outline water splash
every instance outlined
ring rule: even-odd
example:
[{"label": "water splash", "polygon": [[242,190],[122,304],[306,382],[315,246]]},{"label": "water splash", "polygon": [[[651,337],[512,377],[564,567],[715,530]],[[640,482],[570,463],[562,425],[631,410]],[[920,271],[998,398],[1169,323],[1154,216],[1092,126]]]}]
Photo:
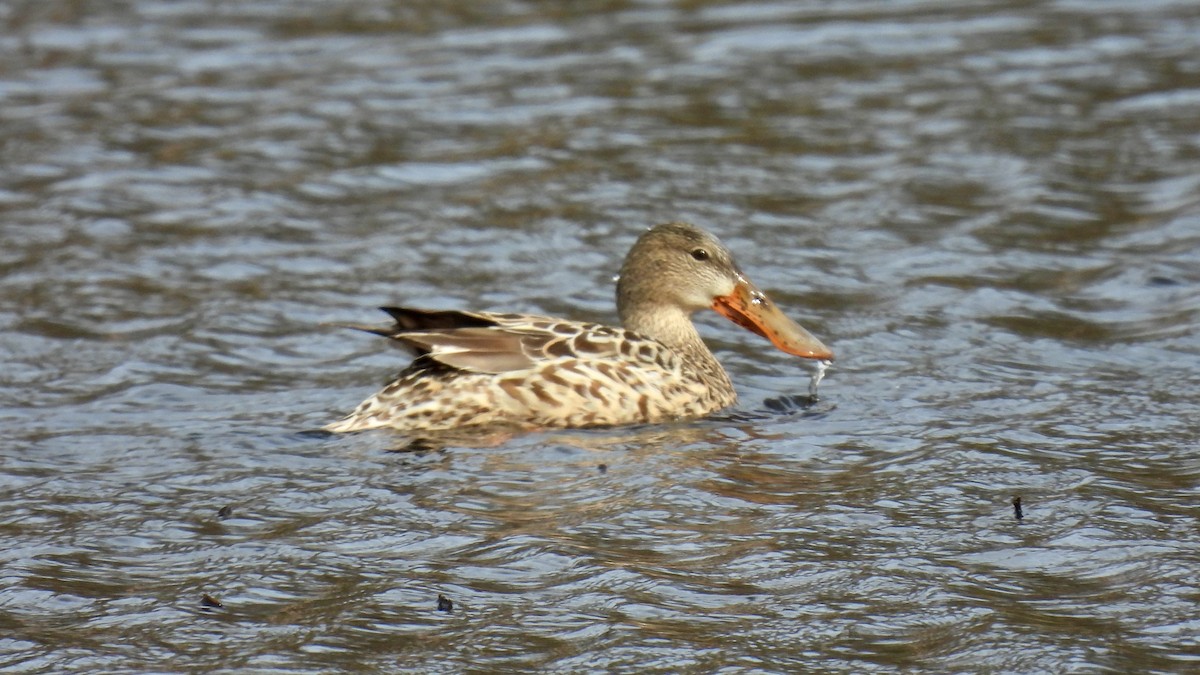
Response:
[{"label": "water splash", "polygon": [[816,368],[810,380],[809,389],[809,395],[814,402],[818,399],[818,387],[825,375],[826,370],[832,365],[832,361],[828,360],[818,360],[816,363]]}]

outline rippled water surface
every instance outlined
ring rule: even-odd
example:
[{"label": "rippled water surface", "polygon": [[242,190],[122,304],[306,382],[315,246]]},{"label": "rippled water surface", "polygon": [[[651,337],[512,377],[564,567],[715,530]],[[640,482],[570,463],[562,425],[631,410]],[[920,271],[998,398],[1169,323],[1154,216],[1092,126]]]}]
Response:
[{"label": "rippled water surface", "polygon": [[[0,479],[0,668],[12,673],[103,672],[1186,672],[1200,668],[1200,338],[1200,8],[1194,2],[382,2],[214,2],[131,0],[124,2],[19,2],[0,6]],[[650,428],[544,433],[405,454],[388,432],[329,437],[307,432],[345,413],[405,363],[380,340],[321,326],[324,321],[372,321],[378,304],[527,311],[614,322],[612,278],[629,244],[649,224],[679,217],[720,233],[758,284],[839,354],[815,405],[802,405],[811,368],[711,314],[700,327],[740,388],[740,406],[709,420]]]}]

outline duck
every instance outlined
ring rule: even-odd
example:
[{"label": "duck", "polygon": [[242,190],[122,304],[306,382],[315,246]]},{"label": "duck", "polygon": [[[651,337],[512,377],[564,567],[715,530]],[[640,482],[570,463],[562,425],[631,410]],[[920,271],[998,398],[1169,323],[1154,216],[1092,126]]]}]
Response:
[{"label": "duck", "polygon": [[339,433],[378,429],[405,431],[446,431],[480,427],[501,427],[527,430],[602,427],[658,423],[699,418],[736,404],[737,395],[730,377],[700,336],[691,315],[710,308],[741,327],[763,337],[781,351],[805,359],[832,361],[834,353],[811,333],[787,317],[739,268],[730,252],[715,235],[687,222],[668,222],[643,231],[625,257],[617,280],[616,301],[621,327],[530,314],[382,307],[392,320],[386,325],[334,324],[386,337],[415,357],[394,380],[324,430]]}]

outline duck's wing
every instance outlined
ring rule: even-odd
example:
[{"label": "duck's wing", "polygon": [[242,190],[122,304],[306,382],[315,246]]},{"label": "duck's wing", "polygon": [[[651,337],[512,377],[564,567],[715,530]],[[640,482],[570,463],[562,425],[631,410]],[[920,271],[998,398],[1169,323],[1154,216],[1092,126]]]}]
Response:
[{"label": "duck's wing", "polygon": [[533,369],[561,359],[589,360],[628,357],[639,346],[630,342],[649,342],[622,329],[525,314],[504,314],[450,310],[425,310],[402,307],[380,308],[392,317],[394,324],[383,327],[343,324],[339,325],[369,332],[389,338],[419,356],[451,368],[469,372],[498,374]]}]

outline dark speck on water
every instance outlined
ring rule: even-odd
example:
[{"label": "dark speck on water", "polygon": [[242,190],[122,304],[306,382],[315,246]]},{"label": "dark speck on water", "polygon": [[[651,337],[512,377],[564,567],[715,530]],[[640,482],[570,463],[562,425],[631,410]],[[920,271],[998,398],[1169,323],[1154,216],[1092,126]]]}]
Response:
[{"label": "dark speck on water", "polygon": [[201,600],[201,606],[207,608],[224,608],[224,605],[216,598],[208,594],[203,594]]},{"label": "dark speck on water", "polygon": [[[788,2],[779,0],[454,2],[375,0],[36,2],[0,2],[0,556],[0,673],[253,672],[730,672],[942,673],[1193,672],[1199,667],[1200,417],[1200,3],[1184,1]],[[705,310],[696,326],[728,372],[741,402],[707,419],[616,429],[496,434],[468,431],[417,441],[389,431],[336,435],[320,431],[406,367],[411,356],[379,338],[323,325],[372,318],[379,305],[523,312],[616,324],[614,275],[635,238],[653,223],[687,219],[719,236],[774,305],[839,355],[815,401],[814,366]],[[1036,495],[1035,530],[1014,529],[1023,494]],[[194,595],[199,588],[229,599],[233,617]],[[1015,522],[994,511],[1009,496]]]},{"label": "dark speck on water", "polygon": [[1020,496],[1016,496],[1012,498],[1012,503],[1014,518],[1019,521],[1023,520],[1022,500]]},{"label": "dark speck on water", "polygon": [[453,611],[454,602],[442,594],[439,594],[437,598],[437,610],[440,611],[449,613]]}]

